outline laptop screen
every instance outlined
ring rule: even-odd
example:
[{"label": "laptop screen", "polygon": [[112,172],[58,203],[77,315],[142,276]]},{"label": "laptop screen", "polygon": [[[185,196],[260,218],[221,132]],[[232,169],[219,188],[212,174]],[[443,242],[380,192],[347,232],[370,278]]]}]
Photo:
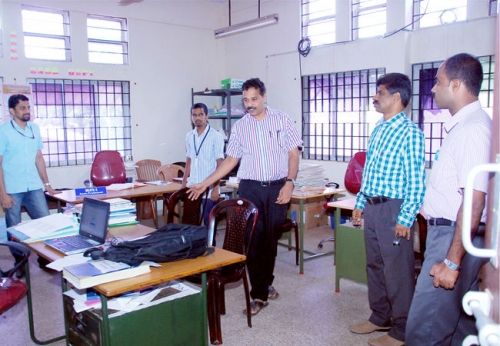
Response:
[{"label": "laptop screen", "polygon": [[110,211],[110,204],[106,202],[89,198],[85,198],[83,202],[82,213],[80,221],[80,235],[88,237],[99,242],[103,243],[106,237],[107,230]]}]

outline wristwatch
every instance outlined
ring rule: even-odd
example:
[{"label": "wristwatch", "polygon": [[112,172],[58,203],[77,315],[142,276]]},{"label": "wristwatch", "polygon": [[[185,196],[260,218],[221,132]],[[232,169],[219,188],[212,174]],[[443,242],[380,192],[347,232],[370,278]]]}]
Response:
[{"label": "wristwatch", "polygon": [[292,183],[295,187],[295,180],[291,178],[286,178],[286,182],[292,182]]},{"label": "wristwatch", "polygon": [[48,183],[45,183],[42,185],[46,186],[50,186],[51,185],[50,182],[46,182]]},{"label": "wristwatch", "polygon": [[454,271],[458,271],[459,267],[459,265],[453,262],[447,258],[445,258],[443,262],[450,270]]}]

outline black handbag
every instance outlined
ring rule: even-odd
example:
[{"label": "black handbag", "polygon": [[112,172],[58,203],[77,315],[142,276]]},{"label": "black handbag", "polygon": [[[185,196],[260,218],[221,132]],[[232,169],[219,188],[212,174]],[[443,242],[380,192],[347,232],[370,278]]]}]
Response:
[{"label": "black handbag", "polygon": [[91,249],[86,251],[84,255],[92,257],[92,259],[104,259],[113,261],[126,263],[133,266],[137,266],[143,261],[152,261],[160,263],[201,256],[207,252],[207,246],[208,230],[206,226],[201,226],[178,224],[167,224],[145,237],[137,240],[114,243],[104,251],[97,249]]}]

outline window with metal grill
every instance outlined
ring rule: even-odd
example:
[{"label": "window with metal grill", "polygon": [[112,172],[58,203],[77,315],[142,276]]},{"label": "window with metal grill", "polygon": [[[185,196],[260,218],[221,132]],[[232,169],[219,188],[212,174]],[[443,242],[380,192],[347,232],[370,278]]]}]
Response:
[{"label": "window with metal grill", "polygon": [[352,5],[352,39],[364,38],[382,36],[386,33],[386,0],[352,0],[351,7]]},{"label": "window with metal grill", "polygon": [[27,80],[32,87],[32,94],[30,101],[35,122],[39,125],[44,146],[43,151],[44,156],[49,166],[64,166],[88,164],[92,163],[95,153],[102,150],[117,150],[124,156],[132,156],[131,139],[130,88],[129,81],[49,79],[36,78]]},{"label": "window with metal grill", "polygon": [[496,0],[490,0],[489,5],[489,15],[492,16],[496,16],[498,13],[498,1]]},{"label": "window with metal grill", "polygon": [[467,0],[413,0],[413,21],[414,29],[429,27],[452,23],[460,21],[465,21],[467,18]]},{"label": "window with metal grill", "polygon": [[24,49],[26,58],[46,60],[65,61],[71,61],[70,30],[69,12],[60,10],[42,8],[27,6],[23,6],[21,11],[22,17],[22,23],[24,38]]},{"label": "window with metal grill", "polygon": [[328,44],[336,42],[336,0],[302,0],[302,16],[301,20],[302,26],[302,37],[309,37],[312,46]]},{"label": "window with metal grill", "polygon": [[[431,167],[436,154],[439,149],[446,134],[443,125],[451,116],[447,109],[441,110],[437,105],[434,100],[431,90],[434,85],[438,67],[441,65],[442,61],[434,61],[436,62],[421,63],[412,65],[412,112],[414,119],[418,119],[419,126],[424,131],[425,139],[425,157],[427,167]],[[484,56],[479,58],[483,68],[483,81],[479,97],[480,102],[483,108],[491,117],[493,109],[494,66],[494,56]]]},{"label": "window with metal grill", "polygon": [[127,22],[125,18],[119,18],[91,15],[87,15],[87,22],[88,46],[88,52],[89,62],[96,63],[119,64],[128,64],[128,35]]},{"label": "window with metal grill", "polygon": [[304,76],[302,78],[302,112],[303,118],[302,129],[304,146],[303,155],[304,159],[341,161],[347,162],[356,152],[366,150],[369,137],[381,115],[374,110],[372,103],[372,97],[376,92],[376,80],[386,72],[384,68],[371,69]]}]

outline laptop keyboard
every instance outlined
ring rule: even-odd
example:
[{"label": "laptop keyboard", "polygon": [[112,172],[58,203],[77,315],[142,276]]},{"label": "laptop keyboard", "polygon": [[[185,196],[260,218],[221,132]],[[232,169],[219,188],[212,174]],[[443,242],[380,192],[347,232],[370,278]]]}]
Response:
[{"label": "laptop keyboard", "polygon": [[73,237],[66,237],[62,240],[67,244],[68,244],[76,248],[90,247],[93,245],[87,241],[79,236],[75,236]]}]

